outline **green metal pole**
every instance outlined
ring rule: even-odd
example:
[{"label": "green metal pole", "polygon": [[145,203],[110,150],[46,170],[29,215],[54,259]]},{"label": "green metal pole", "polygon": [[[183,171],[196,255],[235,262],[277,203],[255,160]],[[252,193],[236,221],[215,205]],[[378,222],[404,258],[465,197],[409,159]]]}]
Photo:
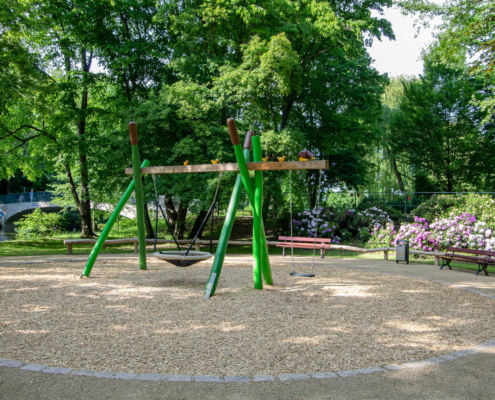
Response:
[{"label": "green metal pole", "polygon": [[247,167],[247,163],[245,160],[244,154],[241,145],[237,144],[238,145],[234,145],[234,149],[239,168],[242,181],[246,190],[249,200],[252,205],[254,204],[254,192]]},{"label": "green metal pole", "polygon": [[[234,149],[241,177],[249,199],[253,213],[253,272],[254,288],[262,290],[263,288],[263,284],[261,268],[261,253],[260,249],[261,237],[261,229],[260,220],[257,215],[255,204],[255,198],[253,188],[247,168],[247,164],[244,157],[235,121],[233,118],[228,118],[227,123],[232,143],[234,145]],[[253,134],[250,130],[247,135],[251,135]]]},{"label": "green metal pole", "polygon": [[[237,177],[232,193],[225,219],[219,239],[213,263],[208,281],[205,290],[205,297],[206,299],[214,295],[219,280],[225,257],[231,232],[235,221],[235,217],[242,191],[243,183],[240,173]],[[249,161],[249,149],[244,149],[244,157]]]},{"label": "green metal pole", "polygon": [[136,217],[138,234],[139,252],[139,267],[142,271],[147,269],[146,262],[146,243],[145,232],[144,213],[143,194],[141,176],[140,161],[138,144],[137,125],[133,122],[129,122],[129,129],[132,152],[132,160],[134,177],[135,187],[136,209]]},{"label": "green metal pole", "polygon": [[[89,257],[86,265],[81,277],[85,276],[89,278],[92,269],[99,253],[113,226],[117,220],[117,218],[132,194],[134,190],[134,179],[128,187],[119,201],[114,211],[105,225]],[[144,160],[140,167],[145,167],[149,166],[150,162],[148,160]]]},{"label": "green metal pole", "polygon": [[[262,217],[263,191],[263,171],[255,171],[255,206],[257,210],[257,215],[259,219],[260,231],[260,235],[259,250],[261,267],[264,279],[267,284],[272,285],[273,281],[271,274],[271,270],[269,262],[268,251],[264,229]],[[252,138],[253,150],[253,162],[262,162],[262,153],[260,139],[259,135]]]},{"label": "green metal pole", "polygon": [[[261,247],[262,243],[261,238],[261,219],[262,215],[261,211],[262,207],[263,189],[263,176],[262,171],[255,171],[255,192],[253,208],[253,279],[255,288],[262,289],[262,258]],[[262,154],[261,155],[260,136],[256,136],[252,138],[253,146],[253,162],[261,162]]]}]

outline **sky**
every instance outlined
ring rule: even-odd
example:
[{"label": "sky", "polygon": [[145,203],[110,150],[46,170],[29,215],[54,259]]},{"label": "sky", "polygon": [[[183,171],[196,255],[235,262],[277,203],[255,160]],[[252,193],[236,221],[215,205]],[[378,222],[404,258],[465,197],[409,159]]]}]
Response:
[{"label": "sky", "polygon": [[383,18],[387,19],[391,22],[396,38],[395,42],[383,37],[381,42],[375,39],[371,48],[367,49],[370,55],[375,61],[373,66],[381,73],[388,73],[390,77],[401,75],[418,75],[422,73],[423,69],[423,62],[421,59],[421,50],[434,40],[432,33],[435,31],[433,23],[430,29],[422,28],[419,35],[415,38],[417,30],[414,26],[415,16],[403,16],[400,11],[396,9],[385,9]]}]

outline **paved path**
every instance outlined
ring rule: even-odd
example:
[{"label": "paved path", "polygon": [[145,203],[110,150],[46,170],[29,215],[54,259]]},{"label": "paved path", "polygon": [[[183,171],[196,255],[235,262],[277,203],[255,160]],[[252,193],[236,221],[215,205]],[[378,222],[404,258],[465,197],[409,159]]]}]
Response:
[{"label": "paved path", "polygon": [[[381,372],[341,378],[280,381],[257,383],[229,383],[167,382],[130,381],[68,375],[58,375],[27,371],[14,368],[0,367],[0,399],[211,399],[397,399],[495,399],[495,341],[493,345],[477,348],[477,353],[464,356],[451,361],[414,368],[409,368],[385,373]],[[392,261],[357,259],[327,258],[314,260],[316,268],[321,266],[387,273],[442,282],[490,296],[490,302],[495,294],[495,276],[475,276],[473,271],[452,270],[440,270],[435,266],[420,264],[397,264]],[[29,262],[85,261],[88,255],[52,256],[1,257],[0,265]],[[308,271],[311,260],[307,257],[296,257],[296,268],[302,272]],[[272,256],[271,262],[287,264],[289,273],[291,257]],[[138,255],[128,254],[102,254],[101,258],[133,258]],[[227,256],[226,262],[240,259],[250,263],[251,256]],[[8,345],[2,342],[0,325],[0,345]]]}]

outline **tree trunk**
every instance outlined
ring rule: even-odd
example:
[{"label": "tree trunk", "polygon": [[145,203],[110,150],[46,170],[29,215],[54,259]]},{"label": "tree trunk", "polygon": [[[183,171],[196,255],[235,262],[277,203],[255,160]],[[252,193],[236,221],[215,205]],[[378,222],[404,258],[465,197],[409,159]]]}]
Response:
[{"label": "tree trunk", "polygon": [[312,181],[312,177],[313,173],[309,171],[307,176],[308,194],[308,201],[310,210],[312,210],[316,207],[317,191],[318,190],[315,186]]},{"label": "tree trunk", "polygon": [[[197,217],[196,218],[192,228],[189,233],[187,237],[189,239],[193,239],[199,229],[207,214],[207,210],[201,210]],[[204,229],[207,224],[205,224],[199,233],[198,238],[202,238]]]},{"label": "tree trunk", "polygon": [[165,203],[164,201],[165,209],[169,221],[170,229],[175,232],[176,222],[177,224],[177,218],[178,216],[173,203],[172,196],[165,194]]},{"label": "tree trunk", "polygon": [[89,231],[91,232],[91,236],[95,236],[92,230],[91,221],[91,212],[90,208],[81,201],[77,192],[77,191],[68,162],[65,162],[64,167],[65,165],[66,174],[71,192],[73,198],[80,216],[81,218],[81,223],[83,227],[83,237],[84,235],[84,223],[88,224],[89,219],[89,225]]},{"label": "tree trunk", "polygon": [[400,191],[403,193],[404,193],[404,186],[403,182],[402,177],[398,169],[396,160],[395,156],[391,158],[393,169],[396,176]]},{"label": "tree trunk", "polygon": [[177,239],[182,239],[184,238],[184,234],[186,227],[186,218],[187,214],[188,206],[184,206],[183,201],[181,200],[179,205],[179,209],[177,213],[177,219],[176,221],[174,234]]},{"label": "tree trunk", "polygon": [[154,232],[152,223],[150,219],[148,206],[147,202],[144,202],[144,216],[146,231],[146,238],[149,239],[153,239],[155,238],[155,234]]},{"label": "tree trunk", "polygon": [[[284,98],[284,104],[282,108],[281,126],[280,127],[281,130],[285,129],[287,124],[292,106],[294,101],[292,95],[285,97]],[[275,129],[276,131],[276,126]]]},{"label": "tree trunk", "polygon": [[[79,158],[80,174],[80,202],[78,209],[81,217],[82,231],[82,237],[91,237],[95,236],[92,228],[91,217],[89,181],[90,183],[89,172],[87,164],[87,145],[85,136],[86,130],[86,111],[88,107],[88,90],[83,86],[81,97],[80,117],[77,124]],[[89,63],[87,63],[86,56],[86,50],[81,49],[81,60],[83,68],[83,85],[86,80],[85,74],[89,72],[92,55],[90,58]]]}]

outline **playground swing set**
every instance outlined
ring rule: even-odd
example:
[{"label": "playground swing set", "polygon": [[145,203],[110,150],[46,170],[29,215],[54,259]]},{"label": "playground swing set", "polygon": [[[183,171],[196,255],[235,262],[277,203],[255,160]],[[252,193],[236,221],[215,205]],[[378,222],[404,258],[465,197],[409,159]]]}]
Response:
[{"label": "playground swing set", "polygon": [[[234,118],[228,118],[227,124],[237,163],[218,163],[193,165],[186,162],[181,166],[171,166],[149,167],[150,163],[147,159],[141,163],[139,155],[137,127],[134,122],[129,123],[129,128],[132,156],[132,168],[126,168],[125,173],[133,175],[133,179],[123,195],[102,231],[89,257],[81,277],[89,277],[98,255],[118,216],[134,191],[135,192],[139,253],[139,269],[147,270],[143,193],[141,175],[151,174],[154,182],[157,210],[155,228],[156,232],[159,208],[163,216],[167,226],[178,247],[178,251],[156,251],[156,238],[153,256],[180,267],[186,267],[213,257],[210,244],[210,253],[190,250],[213,210],[223,172],[238,172],[216,250],[212,266],[205,290],[205,300],[214,295],[220,277],[243,186],[246,191],[253,214],[253,280],[255,289],[263,290],[263,280],[268,286],[273,284],[262,215],[263,183],[263,171],[289,170],[292,190],[292,170],[302,170],[315,169],[320,170],[319,185],[321,185],[321,170],[328,168],[329,162],[325,160],[316,160],[313,154],[306,150],[299,153],[299,161],[285,161],[285,157],[279,158],[279,162],[271,162],[262,158],[260,136],[255,136],[251,130],[247,133],[242,147]],[[194,173],[200,172],[215,172],[219,174],[214,200],[194,239],[186,251],[182,250],[173,234],[166,216],[158,202],[156,187],[156,174]],[[309,277],[313,276],[314,256],[310,274],[300,274],[295,271],[293,253],[292,249],[292,275]],[[255,170],[254,187],[249,176],[249,170]],[[253,152],[253,162],[249,162],[251,148]],[[292,192],[291,195],[291,222],[292,220]],[[320,197],[318,195],[318,210]]]}]

